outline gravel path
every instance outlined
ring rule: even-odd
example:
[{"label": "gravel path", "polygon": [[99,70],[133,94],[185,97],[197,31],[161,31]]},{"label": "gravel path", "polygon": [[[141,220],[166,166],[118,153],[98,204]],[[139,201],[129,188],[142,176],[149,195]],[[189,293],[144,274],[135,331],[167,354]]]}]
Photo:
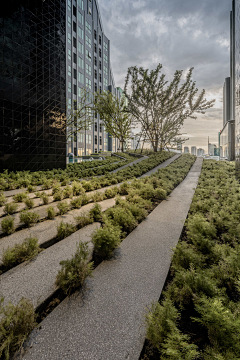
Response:
[{"label": "gravel path", "polygon": [[171,262],[171,248],[177,244],[198,182],[202,164],[202,159],[197,159],[184,181],[173,191],[169,197],[165,200],[124,240],[112,259],[101,263],[94,271],[94,278],[88,280],[89,289],[84,296],[80,293],[76,293],[71,297],[64,300],[41,324],[41,329],[33,332],[29,342],[31,346],[21,359],[28,360],[42,359],[60,360],[138,360],[145,338],[146,330],[144,324],[144,314],[152,302],[159,299]]},{"label": "gravel path", "polygon": [[[91,235],[94,230],[100,227],[100,223],[94,223],[77,231],[73,234],[40,253],[36,258],[29,262],[23,263],[7,272],[0,277],[1,290],[1,294],[4,298],[5,304],[9,301],[16,305],[24,296],[32,301],[35,308],[50,296],[53,294],[56,289],[55,282],[58,271],[61,268],[60,261],[69,259],[76,253],[76,247],[80,240],[84,242],[91,241]],[[93,248],[93,244],[90,242],[89,245],[90,255],[92,254]]]},{"label": "gravel path", "polygon": [[110,172],[111,173],[116,173],[116,172],[125,168],[129,166],[131,166],[140,162],[144,160],[148,159],[148,156],[144,156],[140,158],[136,160],[135,160],[132,162],[121,167]]}]

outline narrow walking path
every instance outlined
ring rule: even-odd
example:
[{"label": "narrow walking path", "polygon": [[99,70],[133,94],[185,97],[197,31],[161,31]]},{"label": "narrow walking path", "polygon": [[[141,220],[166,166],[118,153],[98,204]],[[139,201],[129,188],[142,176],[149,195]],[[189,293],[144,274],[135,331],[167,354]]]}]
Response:
[{"label": "narrow walking path", "polygon": [[198,182],[202,164],[202,159],[197,159],[184,181],[172,192],[170,196],[159,205],[122,243],[112,260],[102,262],[94,271],[94,278],[87,281],[89,289],[84,295],[77,293],[63,301],[41,324],[41,329],[36,331],[31,335],[29,343],[30,347],[22,359],[27,360],[42,359],[60,360],[58,359],[85,360],[138,360],[145,338],[144,314],[153,301],[158,301],[171,263],[171,248],[177,244]]},{"label": "narrow walking path", "polygon": [[177,154],[173,156],[159,165],[148,172],[139,177],[139,178],[143,178],[147,176],[149,176],[153,174],[159,170],[159,169],[164,168],[180,157],[182,154],[180,153],[178,154]]},{"label": "narrow walking path", "polygon": [[131,166],[149,158],[148,156],[144,156],[142,157],[137,159],[130,163],[116,169],[110,172],[111,173],[116,173],[116,172],[125,168],[129,166]]}]

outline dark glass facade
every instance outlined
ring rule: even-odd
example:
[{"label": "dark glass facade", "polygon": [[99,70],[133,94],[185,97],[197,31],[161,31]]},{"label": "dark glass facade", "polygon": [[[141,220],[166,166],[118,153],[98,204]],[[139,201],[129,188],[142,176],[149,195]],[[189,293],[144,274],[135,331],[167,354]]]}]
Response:
[{"label": "dark glass facade", "polygon": [[60,0],[18,0],[9,0],[1,7],[0,20],[0,172],[4,169],[17,170],[41,170],[55,168],[64,168],[66,164],[66,128],[65,123],[66,101],[66,24],[66,0]]},{"label": "dark glass facade", "polygon": [[236,174],[239,180],[240,178],[240,1],[236,0],[237,1],[233,1],[233,11],[234,24],[233,22],[234,30],[234,43],[235,47],[233,52],[235,69],[235,147],[236,163],[235,161],[236,167]]}]

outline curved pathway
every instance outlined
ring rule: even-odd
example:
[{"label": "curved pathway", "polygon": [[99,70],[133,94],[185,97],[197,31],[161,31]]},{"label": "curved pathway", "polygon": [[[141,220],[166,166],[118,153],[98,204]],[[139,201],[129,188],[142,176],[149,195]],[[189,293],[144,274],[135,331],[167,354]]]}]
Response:
[{"label": "curved pathway", "polygon": [[109,261],[102,262],[94,271],[94,278],[88,280],[89,289],[85,294],[77,293],[63,301],[41,324],[41,329],[33,332],[29,341],[30,349],[21,359],[28,360],[42,359],[60,360],[138,360],[145,339],[146,331],[144,324],[144,314],[153,301],[158,301],[171,263],[171,248],[177,244],[189,210],[201,170],[202,160],[198,158],[185,179],[173,191],[170,196],[154,209],[152,213],[130,234],[126,238],[115,252],[114,258]]}]

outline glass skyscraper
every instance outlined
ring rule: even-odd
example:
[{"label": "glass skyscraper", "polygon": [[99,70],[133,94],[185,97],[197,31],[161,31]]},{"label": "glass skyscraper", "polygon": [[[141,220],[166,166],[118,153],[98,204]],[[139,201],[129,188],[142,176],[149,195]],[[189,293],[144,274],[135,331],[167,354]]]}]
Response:
[{"label": "glass skyscraper", "polygon": [[94,124],[89,130],[76,134],[66,144],[66,106],[79,101],[80,89],[85,87],[92,91],[110,90],[119,97],[121,95],[115,86],[110,64],[110,42],[104,33],[97,0],[8,0],[1,9],[0,18],[0,145],[0,172],[4,169],[17,170],[38,170],[65,167],[66,161],[66,153],[74,153],[74,155],[85,155],[102,150],[116,151],[118,146],[117,141],[105,133],[99,115],[95,114]]}]

